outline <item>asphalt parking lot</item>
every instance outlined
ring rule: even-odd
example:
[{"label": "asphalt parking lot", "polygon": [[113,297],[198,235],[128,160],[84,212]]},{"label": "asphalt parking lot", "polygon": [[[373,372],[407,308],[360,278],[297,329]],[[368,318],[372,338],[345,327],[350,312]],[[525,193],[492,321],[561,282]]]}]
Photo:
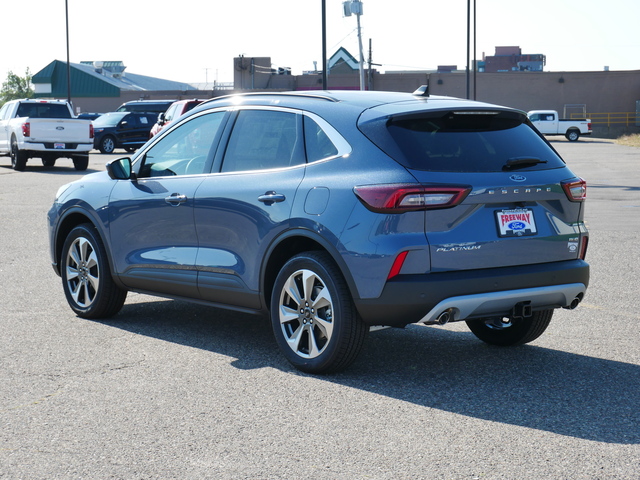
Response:
[{"label": "asphalt parking lot", "polygon": [[[438,327],[416,326],[372,332],[357,362],[345,373],[315,377],[297,372],[280,356],[268,324],[249,316],[131,293],[122,312],[109,321],[96,322],[77,318],[66,304],[60,282],[50,266],[45,215],[59,186],[79,177],[69,160],[60,159],[55,168],[45,169],[32,159],[24,172],[14,172],[7,157],[0,159],[0,479],[449,479],[640,479],[640,185],[640,149],[616,145],[606,140],[588,139],[573,143],[561,140],[551,142],[576,173],[588,180],[587,220],[591,234],[587,259],[591,264],[591,284],[583,304],[574,311],[557,311],[547,332],[530,345],[506,350],[482,344],[461,323]],[[89,171],[99,171],[112,155],[91,154]]]}]

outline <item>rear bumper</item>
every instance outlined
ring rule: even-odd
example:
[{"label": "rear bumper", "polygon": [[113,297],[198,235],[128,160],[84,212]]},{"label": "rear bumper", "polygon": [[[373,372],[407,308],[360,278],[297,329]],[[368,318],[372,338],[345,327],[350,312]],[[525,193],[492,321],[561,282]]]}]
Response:
[{"label": "rear bumper", "polygon": [[509,315],[517,303],[528,302],[533,311],[554,308],[571,307],[575,299],[584,297],[589,281],[589,265],[580,259],[553,263],[480,270],[434,273],[419,275],[401,275],[387,283],[380,297],[373,299],[356,299],[355,303],[364,321],[371,325],[405,326],[410,323],[434,323],[442,312],[449,311],[452,320],[461,320],[488,316]]},{"label": "rear bumper", "polygon": [[93,149],[93,141],[85,143],[77,142],[60,142],[65,148],[56,148],[56,142],[34,142],[26,141],[19,146],[21,149],[35,153],[43,153],[60,154],[60,155],[68,153],[87,153]]}]

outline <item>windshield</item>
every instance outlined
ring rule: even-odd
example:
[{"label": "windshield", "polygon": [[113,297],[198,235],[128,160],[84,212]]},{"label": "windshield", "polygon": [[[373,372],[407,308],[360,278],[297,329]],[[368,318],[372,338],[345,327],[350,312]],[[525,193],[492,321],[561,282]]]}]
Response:
[{"label": "windshield", "polygon": [[117,125],[128,112],[119,113],[112,112],[102,115],[93,121],[94,128],[98,128],[113,127]]},{"label": "windshield", "polygon": [[362,125],[361,130],[379,147],[407,168],[429,171],[468,172],[493,172],[516,168],[530,170],[564,167],[564,162],[547,143],[529,125],[525,116],[517,112],[505,111],[470,111],[429,112],[379,119]]}]

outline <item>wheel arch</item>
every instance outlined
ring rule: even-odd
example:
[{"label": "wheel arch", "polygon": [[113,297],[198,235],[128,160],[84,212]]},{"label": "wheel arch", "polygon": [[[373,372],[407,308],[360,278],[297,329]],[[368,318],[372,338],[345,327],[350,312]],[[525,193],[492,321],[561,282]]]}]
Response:
[{"label": "wheel arch", "polygon": [[297,229],[285,232],[273,242],[265,256],[261,274],[261,290],[263,297],[263,301],[267,311],[270,307],[272,290],[277,275],[284,264],[291,258],[300,253],[308,251],[323,251],[329,254],[341,272],[349,288],[352,298],[358,297],[356,285],[344,261],[336,248],[323,238],[312,231],[304,229]]},{"label": "wheel arch", "polygon": [[115,270],[107,240],[107,234],[100,226],[100,222],[97,222],[84,210],[78,208],[67,211],[59,222],[55,233],[53,255],[54,253],[54,267],[59,275],[64,243],[67,237],[72,230],[78,226],[84,224],[89,224],[94,227],[105,248],[107,254],[109,265],[114,281],[119,284],[118,278],[115,274]]}]

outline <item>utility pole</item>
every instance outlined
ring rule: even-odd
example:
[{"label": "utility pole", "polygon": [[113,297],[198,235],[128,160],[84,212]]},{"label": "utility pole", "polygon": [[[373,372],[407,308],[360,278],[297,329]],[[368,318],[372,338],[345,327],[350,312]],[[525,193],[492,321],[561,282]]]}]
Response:
[{"label": "utility pole", "polygon": [[355,13],[357,20],[357,24],[359,48],[359,62],[360,90],[365,90],[364,73],[364,58],[362,42],[361,28],[360,17],[363,13],[363,5],[361,0],[350,0],[343,2],[344,16],[350,16]]},{"label": "utility pole", "polygon": [[372,91],[373,89],[373,71],[372,67],[375,66],[381,66],[381,64],[377,64],[372,62],[372,41],[373,40],[369,39],[369,48],[368,69],[368,90]]}]

